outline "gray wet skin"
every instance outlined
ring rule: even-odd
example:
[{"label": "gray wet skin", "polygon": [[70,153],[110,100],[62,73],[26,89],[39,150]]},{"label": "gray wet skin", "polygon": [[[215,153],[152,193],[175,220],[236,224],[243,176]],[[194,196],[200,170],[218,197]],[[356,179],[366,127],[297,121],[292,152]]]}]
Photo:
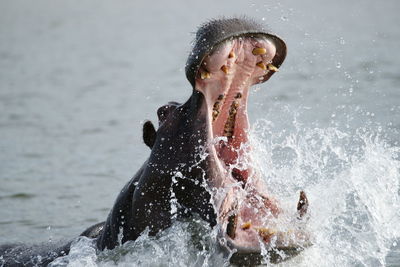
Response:
[{"label": "gray wet skin", "polygon": [[[260,218],[239,205],[233,205],[237,202],[236,195],[242,196],[245,202],[250,200],[261,210],[260,214],[266,217],[277,217],[281,212],[275,200],[266,195],[265,186],[250,167],[236,167],[240,160],[247,152],[231,152],[247,141],[248,122],[246,105],[249,87],[253,84],[267,81],[279,68],[286,56],[286,45],[280,38],[267,32],[264,26],[246,18],[211,20],[200,27],[197,33],[193,49],[188,58],[186,66],[186,76],[192,86],[192,96],[183,104],[172,102],[158,109],[159,127],[155,128],[151,122],[146,122],[143,127],[143,137],[145,144],[151,148],[150,157],[120,192],[106,221],[88,228],[82,235],[95,239],[98,249],[112,249],[120,244],[119,236],[122,243],[137,239],[145,229],[149,230],[150,235],[154,235],[170,226],[177,219],[196,213],[211,225],[220,227],[222,237],[229,241],[222,246],[237,252],[232,255],[232,262],[247,264],[254,264],[260,262],[260,248],[256,246],[254,240],[267,240],[254,227],[247,231],[240,228],[239,224],[245,222],[247,214],[256,227],[263,226]],[[68,253],[69,244],[53,248],[53,258]],[[304,194],[299,205],[299,217],[303,217],[307,210],[308,202]],[[177,213],[171,214],[171,201],[173,194],[177,204]],[[0,247],[0,256],[7,249],[6,259],[10,258],[10,247]],[[204,147],[208,155],[203,159],[198,155]],[[222,137],[224,141],[215,143],[217,137]],[[236,219],[235,223],[229,223],[229,217]],[[294,246],[282,248],[289,250]]]}]

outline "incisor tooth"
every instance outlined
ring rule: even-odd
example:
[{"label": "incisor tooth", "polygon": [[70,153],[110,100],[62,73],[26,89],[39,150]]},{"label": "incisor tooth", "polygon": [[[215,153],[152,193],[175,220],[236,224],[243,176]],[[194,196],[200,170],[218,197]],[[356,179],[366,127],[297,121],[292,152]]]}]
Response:
[{"label": "incisor tooth", "polygon": [[208,72],[205,71],[201,72],[201,79],[205,80],[203,79],[209,79],[211,76],[212,75]]},{"label": "incisor tooth", "polygon": [[256,66],[260,67],[262,70],[266,70],[267,68],[267,66],[261,61],[257,63]]},{"label": "incisor tooth", "polygon": [[267,65],[268,70],[276,72],[280,71],[279,70],[279,69],[270,63],[270,64]]},{"label": "incisor tooth", "polygon": [[229,54],[228,58],[232,58],[235,57],[235,54],[232,50]]},{"label": "incisor tooth", "polygon": [[222,71],[226,74],[230,73],[229,72],[229,70],[227,66],[225,65],[224,64],[221,68]]},{"label": "incisor tooth", "polygon": [[265,48],[254,48],[252,51],[253,55],[262,55],[267,53],[265,52],[267,52]]}]

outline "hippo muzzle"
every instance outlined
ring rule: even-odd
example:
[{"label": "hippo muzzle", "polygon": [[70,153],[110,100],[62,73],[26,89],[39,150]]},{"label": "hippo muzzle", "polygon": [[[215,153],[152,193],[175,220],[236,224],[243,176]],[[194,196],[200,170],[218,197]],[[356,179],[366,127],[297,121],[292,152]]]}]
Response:
[{"label": "hippo muzzle", "polygon": [[278,262],[297,254],[310,244],[308,234],[299,225],[303,223],[307,211],[308,201],[305,193],[301,192],[297,210],[297,219],[289,224],[284,211],[280,207],[277,200],[267,194],[268,188],[252,165],[251,152],[248,135],[250,129],[247,111],[249,88],[253,85],[267,81],[280,67],[286,56],[286,46],[284,41],[275,35],[268,33],[264,27],[250,19],[218,19],[205,24],[197,32],[194,48],[187,61],[186,75],[196,92],[200,92],[204,99],[201,108],[206,115],[207,149],[209,164],[213,170],[207,181],[211,191],[212,198],[217,215],[217,224],[219,228],[219,243],[231,253],[231,262],[243,265],[259,264],[264,255],[271,262]]}]

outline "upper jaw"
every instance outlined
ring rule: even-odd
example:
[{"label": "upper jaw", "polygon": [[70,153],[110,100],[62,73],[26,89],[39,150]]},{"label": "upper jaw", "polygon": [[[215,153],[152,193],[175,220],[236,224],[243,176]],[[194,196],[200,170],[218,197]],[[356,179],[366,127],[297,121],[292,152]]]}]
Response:
[{"label": "upper jaw", "polygon": [[266,190],[265,185],[257,176],[251,167],[250,150],[248,143],[248,136],[249,126],[247,112],[247,102],[250,86],[256,83],[263,82],[268,73],[272,74],[278,70],[271,64],[278,50],[270,40],[264,38],[238,37],[224,42],[215,47],[209,54],[205,55],[195,75],[195,89],[203,95],[205,100],[203,106],[207,119],[207,148],[212,165],[216,170],[208,182],[211,186],[219,223],[221,242],[232,251],[236,251],[233,258],[237,260],[246,258],[259,259],[256,255],[260,255],[265,246],[273,247],[270,251],[275,251],[278,245],[281,251],[285,251],[292,255],[297,254],[303,246],[294,245],[296,241],[304,236],[302,231],[295,231],[291,234],[280,231],[275,231],[264,226],[271,224],[281,211],[278,207],[276,201],[265,195]]},{"label": "upper jaw", "polygon": [[[186,76],[194,88],[195,86],[196,75],[205,56],[211,53],[215,48],[217,46],[227,40],[242,37],[261,37],[270,40],[276,48],[276,53],[271,63],[278,68],[281,66],[286,57],[287,49],[285,42],[278,36],[268,31],[266,26],[251,19],[244,17],[234,17],[232,18],[214,19],[202,25],[197,31],[192,51],[189,55],[185,68]],[[268,80],[275,72],[266,72],[262,78],[261,82]]]},{"label": "upper jaw", "polygon": [[[246,166],[249,154],[248,137],[249,125],[247,111],[247,103],[250,86],[261,81],[266,73],[278,71],[271,64],[276,53],[276,49],[273,43],[264,38],[237,37],[218,45],[210,54],[206,55],[196,75],[195,90],[199,91],[204,97],[205,101],[203,108],[207,114],[208,146],[218,168],[226,172],[237,181],[246,182],[252,171],[250,166]],[[219,185],[224,181],[215,181],[219,178],[212,180],[214,187]]]}]

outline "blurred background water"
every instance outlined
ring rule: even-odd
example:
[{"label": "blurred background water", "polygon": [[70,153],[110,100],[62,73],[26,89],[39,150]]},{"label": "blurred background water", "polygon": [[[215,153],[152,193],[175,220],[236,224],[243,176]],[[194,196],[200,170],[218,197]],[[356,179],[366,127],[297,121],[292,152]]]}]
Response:
[{"label": "blurred background water", "polygon": [[[35,1],[0,0],[0,242],[36,242],[75,237],[88,226],[105,219],[120,189],[132,176],[150,153],[141,140],[141,123],[146,119],[156,120],[156,109],[169,101],[185,101],[192,91],[185,77],[184,66],[196,28],[210,18],[245,14],[263,21],[288,43],[288,56],[279,73],[266,83],[255,87],[250,98],[249,113],[261,168],[274,193],[283,199],[293,197],[301,187],[309,192],[312,215],[311,227],[316,234],[316,244],[296,259],[283,266],[400,266],[400,200],[400,154],[399,143],[400,117],[400,54],[397,50],[400,42],[400,2],[395,0],[375,1],[310,1],[186,1],[172,0],[168,1],[40,0]],[[182,265],[210,266],[217,261],[209,251],[199,251],[188,245],[187,225],[183,223],[169,230],[157,241],[146,236],[126,249],[131,253],[114,260],[113,255],[98,257],[83,240],[76,247],[74,262],[71,257],[57,264],[110,265],[145,264],[155,266]],[[203,241],[212,243],[212,232]]]}]

